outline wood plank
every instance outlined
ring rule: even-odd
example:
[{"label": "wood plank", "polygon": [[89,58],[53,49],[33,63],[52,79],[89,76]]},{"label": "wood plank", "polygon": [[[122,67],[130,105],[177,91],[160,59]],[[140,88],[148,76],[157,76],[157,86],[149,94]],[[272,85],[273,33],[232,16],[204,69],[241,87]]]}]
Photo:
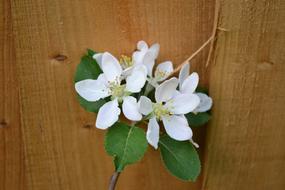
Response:
[{"label": "wood plank", "polygon": [[12,23],[11,6],[9,1],[0,1],[0,50],[1,48],[0,58],[1,62],[0,67],[0,128],[0,189],[6,190],[15,189],[20,190],[25,189],[25,182],[24,149],[21,130],[20,119],[20,106],[18,92],[18,80],[15,61],[16,60],[11,21]]},{"label": "wood plank", "polygon": [[219,25],[229,31],[219,37],[217,44],[216,56],[216,62],[211,65],[210,92],[214,99],[213,119],[208,129],[207,140],[205,171],[202,189],[213,190],[223,190],[272,189],[280,190],[285,188],[285,138],[285,125],[284,120],[285,114],[284,110],[285,104],[285,54],[284,50],[285,40],[285,2],[281,0],[273,1],[258,1],[250,0],[246,1],[222,0],[221,14]]},{"label": "wood plank", "polygon": [[[19,79],[19,90],[21,106],[21,123],[23,134],[23,142],[25,147],[26,179],[28,190],[73,190],[106,189],[109,177],[113,170],[112,159],[107,156],[103,148],[103,132],[94,128],[90,129],[82,126],[88,124],[93,125],[95,119],[93,114],[86,113],[78,104],[73,87],[73,75],[81,56],[88,47],[100,51],[109,51],[117,55],[131,53],[137,41],[143,39],[151,43],[156,41],[161,44],[161,55],[159,61],[170,59],[176,64],[180,63],[200,46],[210,36],[214,3],[210,0],[152,1],[110,0],[106,1],[90,0],[83,1],[75,0],[71,3],[67,0],[14,0],[12,4],[12,20],[15,39],[16,59],[16,68]],[[122,175],[118,185],[118,189],[130,190],[137,189],[200,189],[200,180],[196,183],[190,183],[182,182],[169,175],[162,165],[158,153],[150,150],[142,161],[137,165],[128,167]],[[193,70],[199,70],[202,74],[203,81],[207,80],[204,74],[205,52],[193,62]],[[53,58],[60,54],[68,57],[65,61],[58,61]]]}]

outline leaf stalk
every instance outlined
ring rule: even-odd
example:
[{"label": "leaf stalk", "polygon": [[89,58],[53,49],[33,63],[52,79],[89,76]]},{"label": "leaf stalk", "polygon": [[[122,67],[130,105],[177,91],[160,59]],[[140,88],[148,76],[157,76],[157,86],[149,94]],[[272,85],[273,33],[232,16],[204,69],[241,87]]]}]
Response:
[{"label": "leaf stalk", "polygon": [[115,190],[116,185],[119,177],[120,176],[120,172],[115,171],[112,176],[111,176],[108,190]]}]

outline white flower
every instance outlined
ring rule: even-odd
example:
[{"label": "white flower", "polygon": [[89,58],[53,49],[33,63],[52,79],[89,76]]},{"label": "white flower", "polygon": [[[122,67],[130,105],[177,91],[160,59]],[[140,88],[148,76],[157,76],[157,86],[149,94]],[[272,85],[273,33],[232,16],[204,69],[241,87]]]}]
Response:
[{"label": "white flower", "polygon": [[189,74],[190,65],[189,64],[185,64],[181,69],[179,75],[179,91],[184,94],[186,94],[184,93],[190,94],[194,93],[198,85],[199,79],[198,73],[194,72],[190,75]]},{"label": "white flower", "polygon": [[[145,65],[147,69],[148,74],[150,74],[154,65],[156,59],[158,55],[159,49],[160,47],[158,43],[154,44],[149,48],[146,42],[140,40],[137,44],[137,51],[136,51],[132,54],[132,58],[129,57],[124,55],[121,56],[120,63],[123,69],[122,73],[123,77],[127,77],[132,71],[133,68],[138,65]],[[102,62],[102,57],[103,53],[98,53],[93,55],[93,59],[95,59],[101,68]]]},{"label": "white flower", "polygon": [[157,149],[158,145],[159,137],[159,126],[158,121],[162,121],[167,134],[172,138],[179,141],[190,140],[192,137],[192,131],[188,124],[187,120],[183,114],[189,113],[195,109],[198,105],[200,101],[198,96],[194,94],[175,94],[178,83],[178,78],[172,78],[167,80],[158,86],[155,91],[155,97],[156,103],[152,103],[150,99],[142,95],[139,101],[139,110],[143,115],[147,115],[150,119],[148,124],[147,135],[147,140],[153,147]]},{"label": "white flower", "polygon": [[122,78],[122,68],[117,59],[109,53],[105,51],[100,57],[100,61],[98,61],[103,72],[103,73],[98,76],[97,80],[89,79],[84,80],[80,81],[75,84],[75,88],[78,94],[82,97],[88,101],[92,102],[104,98],[111,96],[111,100],[103,105],[99,110],[97,117],[96,123],[96,127],[101,129],[105,129],[113,125],[117,121],[121,111],[118,104],[122,102],[122,110],[125,116],[129,119],[133,121],[137,121],[141,120],[142,116],[138,110],[138,104],[135,98],[129,95],[132,93],[140,92],[141,88],[144,86],[146,79],[147,72],[145,66],[138,66],[133,69],[130,75],[126,79],[126,84],[121,84]]},{"label": "white flower", "polygon": [[158,55],[160,47],[158,43],[154,44],[149,48],[146,42],[144,41],[139,41],[137,44],[137,51],[136,51],[133,53],[132,58],[133,60],[135,65],[140,65],[144,64],[147,68],[148,72],[148,74],[150,74],[154,65],[155,62],[154,62]]},{"label": "white flower", "polygon": [[[148,80],[151,85],[155,87],[159,84],[157,83],[160,82],[166,79],[173,71],[173,65],[171,61],[166,61],[159,64],[158,64],[153,77],[153,69],[155,62],[156,58],[158,57],[159,49],[160,47],[158,43],[153,44],[150,48],[145,41],[139,41],[137,44],[137,51],[134,52],[131,58],[127,56],[123,55],[122,56],[120,60],[120,63],[123,69],[122,75],[125,77],[129,76],[132,71],[135,67],[139,65],[143,65],[146,67],[149,78]],[[102,63],[102,57],[103,53],[98,53],[93,55],[93,58],[96,60],[100,67],[101,67]]]},{"label": "white flower", "polygon": [[137,44],[137,48],[138,50],[134,52],[132,57],[135,65],[145,65],[147,69],[149,78],[149,82],[152,86],[156,87],[158,84],[158,82],[160,82],[166,79],[173,71],[173,65],[171,61],[166,61],[159,64],[158,64],[153,77],[153,69],[155,62],[156,58],[158,57],[159,49],[159,44],[153,44],[149,49],[147,43],[143,41],[139,41]]},{"label": "white flower", "polygon": [[158,82],[161,82],[165,80],[173,71],[173,65],[171,61],[167,61],[160,63],[156,68],[154,75],[153,77],[151,73],[149,76],[149,80],[148,80],[151,85],[155,87],[158,86]]},{"label": "white flower", "polygon": [[190,94],[194,93],[199,96],[200,100],[200,103],[196,109],[192,111],[195,113],[201,112],[205,112],[211,109],[212,105],[212,98],[207,95],[203,93],[195,93],[195,91],[198,85],[199,79],[198,73],[194,72],[190,75],[189,76],[190,64],[185,64],[181,69],[179,75],[179,89],[180,93],[185,94]]},{"label": "white flower", "polygon": [[199,96],[200,100],[200,103],[194,111],[193,111],[194,113],[205,112],[209,111],[211,108],[213,103],[212,98],[207,95],[208,94],[202,93],[194,93]]},{"label": "white flower", "polygon": [[[130,75],[135,65],[134,64],[131,58],[127,56],[123,55],[122,55],[120,60],[119,62],[123,70],[122,73],[122,77],[123,79]],[[102,57],[104,53],[97,53],[93,55],[93,59],[95,59],[101,69],[102,69]]]}]

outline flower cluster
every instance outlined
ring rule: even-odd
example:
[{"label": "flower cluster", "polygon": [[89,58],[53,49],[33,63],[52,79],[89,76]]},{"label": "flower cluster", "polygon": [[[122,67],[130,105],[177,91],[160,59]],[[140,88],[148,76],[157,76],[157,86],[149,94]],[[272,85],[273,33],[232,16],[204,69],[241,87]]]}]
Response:
[{"label": "flower cluster", "polygon": [[98,111],[96,122],[96,127],[100,129],[106,129],[114,125],[119,119],[122,110],[125,117],[135,123],[143,121],[148,123],[146,138],[149,144],[157,149],[160,135],[160,126],[163,125],[166,132],[170,137],[178,141],[190,140],[196,147],[198,146],[192,139],[193,134],[185,115],[191,112],[195,114],[208,111],[212,105],[212,99],[205,93],[196,92],[199,80],[199,75],[195,72],[189,74],[190,64],[184,64],[179,73],[179,77],[170,77],[174,69],[171,61],[166,61],[157,65],[154,73],[153,70],[160,48],[159,44],[153,44],[150,48],[144,40],[137,43],[137,49],[133,53],[131,57],[126,56],[122,56],[119,60],[111,54],[107,52],[94,54],[93,57],[103,72],[95,79],[87,79],[76,82],[75,87],[76,91],[81,97],[90,102],[95,102],[101,99],[107,100]]}]

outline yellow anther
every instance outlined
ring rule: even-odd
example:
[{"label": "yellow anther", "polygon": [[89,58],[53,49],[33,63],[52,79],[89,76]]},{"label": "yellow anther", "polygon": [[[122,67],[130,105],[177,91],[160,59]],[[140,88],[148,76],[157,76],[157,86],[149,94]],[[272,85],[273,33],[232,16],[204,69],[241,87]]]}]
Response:
[{"label": "yellow anther", "polygon": [[163,116],[167,116],[171,115],[171,113],[165,106],[164,107],[162,103],[154,103],[153,106],[153,112],[157,119],[161,120]]},{"label": "yellow anther", "polygon": [[116,97],[119,98],[124,96],[125,92],[125,85],[121,85],[114,82],[111,82],[109,86],[109,88],[111,92],[110,92],[112,96],[112,97]]},{"label": "yellow anther", "polygon": [[121,55],[120,62],[120,63],[124,69],[131,67],[133,64],[132,58],[125,55]]},{"label": "yellow anther", "polygon": [[157,69],[156,70],[156,78],[158,79],[165,78],[163,77],[167,76],[168,73],[164,71]]}]

